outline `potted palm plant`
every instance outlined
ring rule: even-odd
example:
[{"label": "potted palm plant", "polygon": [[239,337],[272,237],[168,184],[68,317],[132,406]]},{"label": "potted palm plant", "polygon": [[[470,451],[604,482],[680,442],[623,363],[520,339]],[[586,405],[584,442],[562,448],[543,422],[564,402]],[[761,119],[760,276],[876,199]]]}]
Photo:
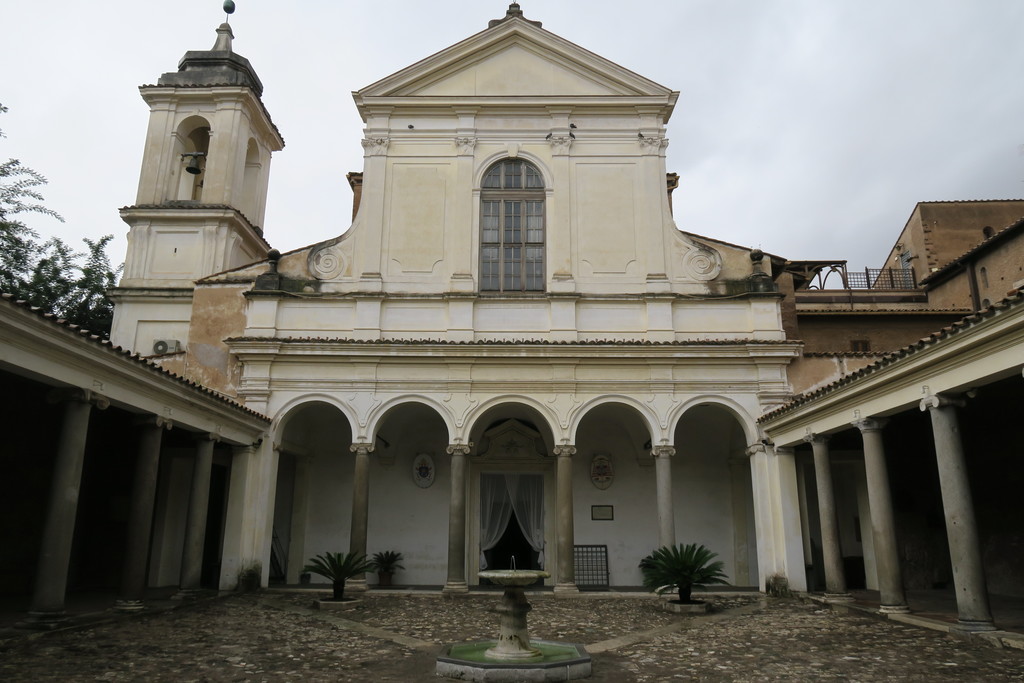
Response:
[{"label": "potted palm plant", "polygon": [[333,601],[338,602],[345,601],[344,592],[346,580],[374,570],[374,565],[364,554],[356,553],[326,552],[309,560],[303,571],[313,573],[328,579],[332,583],[333,593]]},{"label": "potted palm plant", "polygon": [[[681,607],[672,611],[706,611],[706,605],[701,601],[692,600],[692,588],[715,584],[727,584],[723,561],[715,561],[717,555],[702,545],[695,544],[681,545],[675,546],[663,546],[641,560],[640,565],[643,575],[643,585],[659,594],[677,591],[678,599],[670,601],[670,605],[677,605]],[[696,606],[692,609],[686,609],[681,606]]]},{"label": "potted palm plant", "polygon": [[400,563],[404,556],[399,552],[390,550],[374,553],[372,563],[378,575],[378,585],[381,587],[387,587],[392,585],[392,580],[395,570],[405,568]]}]

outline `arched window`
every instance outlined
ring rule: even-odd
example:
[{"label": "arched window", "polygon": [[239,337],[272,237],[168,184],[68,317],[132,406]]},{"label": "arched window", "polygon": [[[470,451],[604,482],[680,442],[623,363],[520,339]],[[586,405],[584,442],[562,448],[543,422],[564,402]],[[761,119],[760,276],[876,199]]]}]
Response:
[{"label": "arched window", "polygon": [[543,179],[536,167],[524,160],[506,159],[493,164],[484,176],[481,193],[481,236],[480,291],[514,292],[545,291],[544,260],[545,227],[544,204],[545,195]]}]

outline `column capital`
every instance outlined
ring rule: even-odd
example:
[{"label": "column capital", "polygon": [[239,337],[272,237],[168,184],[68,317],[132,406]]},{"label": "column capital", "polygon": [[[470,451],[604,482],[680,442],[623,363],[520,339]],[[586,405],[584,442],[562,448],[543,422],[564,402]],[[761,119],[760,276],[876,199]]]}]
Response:
[{"label": "column capital", "polygon": [[349,448],[350,452],[358,454],[368,454],[374,451],[375,447],[374,443],[361,442],[363,443],[352,443]]},{"label": "column capital", "polygon": [[823,444],[827,444],[830,439],[830,435],[814,433],[809,430],[803,438],[806,443],[816,444],[814,443]]},{"label": "column capital", "polygon": [[662,457],[663,458],[670,458],[676,454],[676,450],[674,446],[664,445],[656,446],[651,449],[651,455],[656,458]]},{"label": "column capital", "polygon": [[74,387],[60,388],[49,391],[47,395],[47,401],[52,404],[67,402],[74,402],[89,403],[101,410],[106,409],[109,405],[109,399],[91,390]]},{"label": "column capital", "polygon": [[454,443],[447,446],[445,451],[450,455],[455,455],[468,456],[474,445],[472,441],[468,443]]},{"label": "column capital", "polygon": [[169,431],[173,428],[173,421],[164,417],[156,415],[137,415],[134,420],[134,424],[138,426],[148,426],[155,427],[159,429],[165,429]]},{"label": "column capital", "polygon": [[559,457],[571,457],[576,454],[577,450],[575,446],[576,445],[564,444],[555,446],[553,449],[554,454]]},{"label": "column capital", "polygon": [[851,424],[859,429],[862,433],[865,432],[881,431],[889,422],[888,418],[870,417],[852,421]]},{"label": "column capital", "polygon": [[928,410],[946,407],[962,407],[967,403],[961,398],[956,396],[952,396],[944,394],[935,394],[927,396],[920,401],[920,410],[923,412]]},{"label": "column capital", "polygon": [[759,453],[767,453],[767,445],[764,441],[760,441],[749,445],[745,451],[746,455],[751,457]]},{"label": "column capital", "polygon": [[217,443],[221,441],[221,435],[210,432],[206,432],[202,433],[193,433],[193,439],[197,442],[213,441],[213,442]]}]

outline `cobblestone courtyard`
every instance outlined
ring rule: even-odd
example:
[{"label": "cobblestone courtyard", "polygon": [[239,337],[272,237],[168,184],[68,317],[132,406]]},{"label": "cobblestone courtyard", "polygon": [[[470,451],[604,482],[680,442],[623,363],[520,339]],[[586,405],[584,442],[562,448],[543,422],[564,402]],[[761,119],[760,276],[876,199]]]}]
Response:
[{"label": "cobblestone courtyard", "polygon": [[[312,594],[263,592],[202,601],[173,611],[121,619],[80,629],[28,636],[21,634],[0,641],[0,681],[30,681],[434,681],[434,659],[441,644],[492,636],[496,630],[495,595],[475,595],[450,601],[435,595],[367,595],[359,609],[328,613],[311,610]],[[584,643],[594,658],[592,681],[610,682],[702,680],[997,681],[1024,680],[1024,651],[1004,649],[854,613],[844,614],[794,599],[780,600],[749,596],[713,599],[714,613],[696,618],[659,612],[657,601],[646,597],[621,599],[532,597],[531,634],[537,637]]]}]

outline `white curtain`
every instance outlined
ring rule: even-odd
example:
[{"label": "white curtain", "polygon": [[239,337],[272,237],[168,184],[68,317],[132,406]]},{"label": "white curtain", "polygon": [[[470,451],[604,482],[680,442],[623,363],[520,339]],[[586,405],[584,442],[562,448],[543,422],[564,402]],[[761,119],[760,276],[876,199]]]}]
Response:
[{"label": "white curtain", "polygon": [[531,474],[505,474],[505,481],[511,501],[520,529],[533,550],[538,553],[538,565],[541,570],[544,566],[544,540],[543,517],[544,506],[543,495],[543,480],[541,475]]},{"label": "white curtain", "polygon": [[501,474],[482,474],[480,478],[480,495],[481,507],[480,522],[481,526],[480,547],[480,570],[488,568],[484,552],[496,546],[504,533],[513,512],[512,502],[505,479]]}]

